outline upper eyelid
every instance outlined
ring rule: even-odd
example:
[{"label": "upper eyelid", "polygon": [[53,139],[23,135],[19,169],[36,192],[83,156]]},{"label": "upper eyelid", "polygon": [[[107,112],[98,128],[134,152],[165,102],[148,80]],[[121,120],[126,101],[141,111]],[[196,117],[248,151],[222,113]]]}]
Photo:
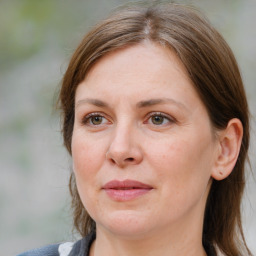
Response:
[{"label": "upper eyelid", "polygon": [[[174,118],[170,115],[160,111],[153,111],[149,113],[145,116],[148,117],[149,117],[153,115],[160,115],[167,118],[174,119],[176,118]],[[96,111],[98,112],[91,112],[83,116],[86,116],[84,117],[97,116],[107,117],[110,116],[104,113],[99,111],[100,112]]]},{"label": "upper eyelid", "polygon": [[176,121],[176,119],[172,116],[163,112],[154,111],[156,112],[151,112],[146,115],[146,118],[149,118],[153,116],[158,115],[166,118],[170,120],[171,121]]},{"label": "upper eyelid", "polygon": [[104,117],[104,114],[100,112],[93,112],[86,114],[85,117],[97,116],[101,116]]},{"label": "upper eyelid", "polygon": [[90,113],[89,113],[85,115],[81,118],[81,122],[84,123],[88,121],[91,117],[99,116],[104,118],[108,120],[109,120],[109,118],[105,116],[107,115],[101,112],[92,112]]},{"label": "upper eyelid", "polygon": [[82,116],[84,117],[82,118],[88,118],[94,116],[99,116],[103,117],[108,118],[108,115],[104,114],[106,113],[100,112],[91,112]]}]

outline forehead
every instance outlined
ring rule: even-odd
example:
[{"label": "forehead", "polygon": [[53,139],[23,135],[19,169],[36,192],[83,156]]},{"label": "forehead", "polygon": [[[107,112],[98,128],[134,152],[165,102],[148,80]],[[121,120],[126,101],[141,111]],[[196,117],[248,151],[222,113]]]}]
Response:
[{"label": "forehead", "polygon": [[[158,66],[162,64],[161,69],[165,69],[164,63],[172,64],[172,68],[174,68],[185,75],[189,78],[185,67],[175,52],[168,47],[149,41],[145,41],[139,44],[127,46],[121,49],[118,49],[106,54],[102,57],[94,64],[86,75],[86,77],[93,75],[95,75],[95,70],[103,67],[103,69],[114,72],[116,68],[121,69],[123,66],[128,72],[131,68],[131,63],[134,68],[139,69],[145,68],[150,66],[151,69],[160,67]],[[122,65],[120,66],[120,62]],[[166,68],[170,68],[169,66]]]},{"label": "forehead", "polygon": [[170,85],[181,89],[187,87],[186,89],[194,91],[193,85],[182,62],[173,51],[166,47],[161,46],[147,41],[137,45],[129,46],[125,48],[111,52],[101,58],[91,67],[84,80],[78,87],[78,95],[80,90],[79,87],[86,87],[86,91],[99,91],[102,93],[105,91],[110,90],[114,93],[121,88],[123,93],[128,93],[132,87],[136,87],[137,91],[143,90],[146,86],[152,93],[160,89],[169,89]]}]

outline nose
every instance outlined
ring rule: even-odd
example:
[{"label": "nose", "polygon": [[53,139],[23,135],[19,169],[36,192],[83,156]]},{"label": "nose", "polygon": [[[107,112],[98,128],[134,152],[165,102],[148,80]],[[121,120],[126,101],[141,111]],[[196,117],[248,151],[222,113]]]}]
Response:
[{"label": "nose", "polygon": [[120,127],[115,129],[114,135],[111,140],[110,145],[106,154],[106,158],[114,164],[122,168],[124,168],[129,165],[134,165],[138,164],[142,161],[143,157],[142,151],[138,139],[135,129],[130,128],[126,127]]}]

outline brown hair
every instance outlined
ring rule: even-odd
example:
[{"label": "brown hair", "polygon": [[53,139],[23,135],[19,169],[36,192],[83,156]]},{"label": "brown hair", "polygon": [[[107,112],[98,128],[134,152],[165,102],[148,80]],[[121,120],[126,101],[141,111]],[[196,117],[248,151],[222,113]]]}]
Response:
[{"label": "brown hair", "polygon": [[[243,125],[244,133],[240,153],[236,164],[231,174],[225,179],[221,181],[213,180],[206,206],[205,213],[203,235],[203,243],[205,247],[210,244],[215,245],[226,255],[230,256],[251,254],[245,243],[241,221],[240,204],[245,184],[244,169],[249,143],[249,118],[247,102],[240,73],[233,53],[223,38],[212,26],[205,17],[192,8],[176,4],[153,4],[149,6],[137,5],[120,9],[107,19],[103,21],[87,34],[79,45],[72,58],[63,79],[62,87],[59,96],[60,106],[63,112],[63,135],[66,148],[71,155],[71,144],[74,121],[74,105],[76,88],[85,77],[92,65],[103,56],[112,51],[147,40],[161,44],[174,50],[183,63],[201,99],[206,107],[214,129],[224,129],[232,118],[239,118]],[[90,230],[95,229],[95,223],[87,213],[80,199],[73,174],[71,174],[70,183],[70,189],[74,214],[74,225],[81,235],[85,236]]]}]

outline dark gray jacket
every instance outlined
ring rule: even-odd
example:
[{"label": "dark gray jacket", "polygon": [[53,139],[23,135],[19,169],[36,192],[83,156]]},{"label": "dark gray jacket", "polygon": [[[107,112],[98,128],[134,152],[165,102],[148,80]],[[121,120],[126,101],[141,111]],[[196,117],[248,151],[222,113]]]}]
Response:
[{"label": "dark gray jacket", "polygon": [[63,243],[51,245],[46,246],[38,249],[34,249],[20,254],[16,256],[89,256],[89,250],[92,243],[95,239],[96,235],[95,236],[95,232],[93,232],[89,234],[89,235],[82,239],[74,243]]},{"label": "dark gray jacket", "polygon": [[[18,256],[89,256],[89,252],[91,244],[95,240],[96,236],[95,232],[92,232],[84,238],[74,243],[65,243],[50,245],[37,249],[31,250],[27,252],[17,255]],[[215,256],[217,255],[213,246],[205,246],[205,250],[206,250],[208,256]]]}]

